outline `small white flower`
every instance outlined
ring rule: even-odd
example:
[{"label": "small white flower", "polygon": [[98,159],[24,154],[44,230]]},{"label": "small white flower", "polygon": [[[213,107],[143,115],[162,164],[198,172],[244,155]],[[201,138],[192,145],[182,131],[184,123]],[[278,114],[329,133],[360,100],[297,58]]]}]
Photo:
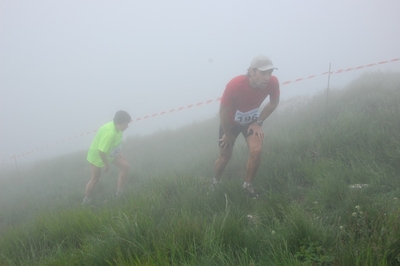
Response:
[{"label": "small white flower", "polygon": [[360,206],[358,205],[354,207],[358,210],[360,209]]},{"label": "small white flower", "polygon": [[353,212],[352,215],[353,217],[357,217],[357,213],[355,212]]},{"label": "small white flower", "polygon": [[274,236],[275,232],[274,229],[273,231],[272,229],[271,234],[273,234]]},{"label": "small white flower", "polygon": [[343,226],[338,227],[341,229],[339,230],[343,230]]}]

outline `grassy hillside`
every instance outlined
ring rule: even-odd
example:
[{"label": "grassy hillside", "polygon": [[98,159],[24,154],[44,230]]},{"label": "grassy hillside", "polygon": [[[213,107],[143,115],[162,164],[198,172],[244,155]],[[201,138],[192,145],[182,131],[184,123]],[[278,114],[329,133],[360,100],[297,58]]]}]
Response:
[{"label": "grassy hillside", "polygon": [[164,130],[145,137],[131,137],[124,144],[124,153],[131,164],[131,172],[124,197],[115,199],[116,169],[105,175],[96,189],[92,206],[81,206],[85,185],[89,178],[89,169],[85,160],[86,152],[67,155],[40,163],[19,173],[14,171],[2,173],[0,192],[0,265],[400,265],[400,104],[400,73],[378,73],[366,73],[342,90],[330,91],[328,102],[325,95],[317,95],[303,104],[294,104],[278,110],[265,122],[266,138],[261,167],[254,183],[261,195],[256,199],[248,198],[241,188],[247,156],[244,140],[238,141],[233,157],[223,176],[223,186],[217,191],[210,191],[210,183],[217,154],[218,118],[213,119],[172,131]]}]

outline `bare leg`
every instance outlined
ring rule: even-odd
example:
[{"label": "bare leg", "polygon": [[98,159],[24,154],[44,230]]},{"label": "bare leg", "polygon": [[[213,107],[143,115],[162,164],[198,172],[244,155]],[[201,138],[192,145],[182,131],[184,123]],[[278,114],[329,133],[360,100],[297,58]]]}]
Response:
[{"label": "bare leg", "polygon": [[90,164],[91,168],[91,178],[87,184],[86,186],[85,197],[86,199],[90,198],[91,193],[93,189],[97,183],[100,179],[101,173],[101,168],[96,166],[92,164]]},{"label": "bare leg", "polygon": [[260,164],[260,160],[262,149],[262,140],[259,140],[259,138],[252,135],[246,138],[247,145],[249,150],[249,156],[246,167],[246,173],[245,182],[249,183],[253,183],[252,182],[259,168]]},{"label": "bare leg", "polygon": [[127,178],[129,173],[130,165],[122,154],[120,154],[113,162],[119,169],[119,175],[118,179],[117,192],[120,191],[122,191]]},{"label": "bare leg", "polygon": [[219,152],[219,156],[214,166],[215,178],[218,181],[220,181],[224,170],[229,161],[232,156],[233,150],[233,145],[230,147],[225,149],[219,148],[220,154]]}]

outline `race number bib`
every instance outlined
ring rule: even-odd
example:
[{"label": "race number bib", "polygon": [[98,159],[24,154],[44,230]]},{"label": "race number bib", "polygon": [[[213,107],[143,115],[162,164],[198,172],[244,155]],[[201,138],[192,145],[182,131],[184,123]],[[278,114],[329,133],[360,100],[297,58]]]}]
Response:
[{"label": "race number bib", "polygon": [[110,157],[113,158],[117,157],[120,154],[122,146],[122,143],[119,144],[119,145],[111,149],[110,153]]},{"label": "race number bib", "polygon": [[235,116],[235,122],[240,123],[238,124],[244,125],[248,124],[253,121],[256,121],[258,118],[258,108],[246,112],[236,111]]}]

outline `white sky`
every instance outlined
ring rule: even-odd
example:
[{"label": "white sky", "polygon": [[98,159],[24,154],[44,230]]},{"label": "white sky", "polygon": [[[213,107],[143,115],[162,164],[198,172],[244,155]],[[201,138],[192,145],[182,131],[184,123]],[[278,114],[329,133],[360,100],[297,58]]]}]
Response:
[{"label": "white sky", "polygon": [[[128,111],[134,119],[220,97],[228,81],[238,75],[245,73],[253,57],[259,54],[267,54],[279,69],[275,73],[281,83],[328,71],[329,62],[334,70],[369,64],[400,57],[400,35],[397,28],[400,24],[400,0],[339,0],[335,1],[309,0],[275,1],[253,0],[150,1],[121,0],[111,1],[89,0],[82,1],[24,0],[0,0],[0,160],[78,134],[96,129],[113,118],[114,113],[120,109]],[[157,129],[179,126],[213,116],[218,112],[218,101],[211,104],[131,124],[125,135],[147,134]],[[89,148],[93,133],[19,158],[20,162]],[[282,100],[298,95],[310,95],[327,87],[327,75],[281,87]],[[339,87],[345,85],[364,71],[400,71],[400,61],[332,76],[331,87]]]}]

